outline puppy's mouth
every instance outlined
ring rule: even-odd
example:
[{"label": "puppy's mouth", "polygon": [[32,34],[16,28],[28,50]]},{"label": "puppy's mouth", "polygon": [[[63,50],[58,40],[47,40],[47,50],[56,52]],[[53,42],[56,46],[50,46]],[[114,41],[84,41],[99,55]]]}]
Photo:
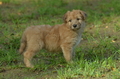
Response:
[{"label": "puppy's mouth", "polygon": [[71,27],[72,30],[79,30],[81,28],[81,24],[77,25],[79,24],[73,24]]}]

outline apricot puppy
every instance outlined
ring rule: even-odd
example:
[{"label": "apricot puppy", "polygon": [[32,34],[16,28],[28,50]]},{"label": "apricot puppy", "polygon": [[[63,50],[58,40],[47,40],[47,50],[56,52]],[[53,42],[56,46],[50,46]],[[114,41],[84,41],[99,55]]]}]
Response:
[{"label": "apricot puppy", "polygon": [[73,57],[74,57],[75,53],[74,48],[75,50],[75,47],[79,44],[81,40],[82,32],[84,31],[85,25],[86,13],[80,10],[71,10],[73,11],[68,11],[64,16],[64,23],[59,25],[52,26],[48,25],[32,26],[27,28],[24,32],[21,40],[21,43],[19,51],[21,53],[23,53],[24,58],[24,62],[27,68],[28,67],[32,68],[35,67],[31,64],[31,60],[36,53],[37,52],[42,49],[45,49],[52,52],[61,51],[63,52],[64,57],[67,62],[71,62]]}]

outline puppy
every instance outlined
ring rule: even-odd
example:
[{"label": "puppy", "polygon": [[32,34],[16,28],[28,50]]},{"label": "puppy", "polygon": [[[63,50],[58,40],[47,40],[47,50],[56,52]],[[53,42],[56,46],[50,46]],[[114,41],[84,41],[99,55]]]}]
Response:
[{"label": "puppy", "polygon": [[64,23],[59,25],[52,26],[48,25],[32,26],[27,28],[24,32],[21,40],[21,43],[19,51],[22,55],[22,52],[24,57],[24,62],[27,68],[28,67],[32,68],[35,67],[31,64],[31,60],[36,53],[37,52],[42,49],[45,49],[52,52],[61,51],[63,52],[64,57],[67,62],[71,62],[73,57],[74,57],[75,53],[74,49],[75,49],[76,46],[80,43],[81,39],[82,33],[84,30],[85,26],[85,22],[86,16],[87,16],[85,12],[80,10],[71,10],[73,11],[68,11],[64,16]]}]

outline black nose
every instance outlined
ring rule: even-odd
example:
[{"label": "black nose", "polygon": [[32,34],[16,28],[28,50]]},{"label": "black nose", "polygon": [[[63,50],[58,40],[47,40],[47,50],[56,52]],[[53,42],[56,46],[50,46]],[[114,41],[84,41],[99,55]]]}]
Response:
[{"label": "black nose", "polygon": [[77,24],[74,24],[73,26],[74,28],[77,27]]}]

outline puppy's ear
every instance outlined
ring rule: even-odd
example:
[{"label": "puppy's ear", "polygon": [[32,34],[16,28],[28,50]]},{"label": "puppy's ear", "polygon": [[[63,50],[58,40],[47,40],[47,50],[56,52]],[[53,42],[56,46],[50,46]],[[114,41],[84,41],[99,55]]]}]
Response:
[{"label": "puppy's ear", "polygon": [[82,15],[83,20],[85,20],[87,16],[87,14],[83,11],[80,10],[80,14]]},{"label": "puppy's ear", "polygon": [[70,12],[71,11],[67,11],[64,16],[63,19],[64,23],[67,23],[67,20],[66,20]]}]

